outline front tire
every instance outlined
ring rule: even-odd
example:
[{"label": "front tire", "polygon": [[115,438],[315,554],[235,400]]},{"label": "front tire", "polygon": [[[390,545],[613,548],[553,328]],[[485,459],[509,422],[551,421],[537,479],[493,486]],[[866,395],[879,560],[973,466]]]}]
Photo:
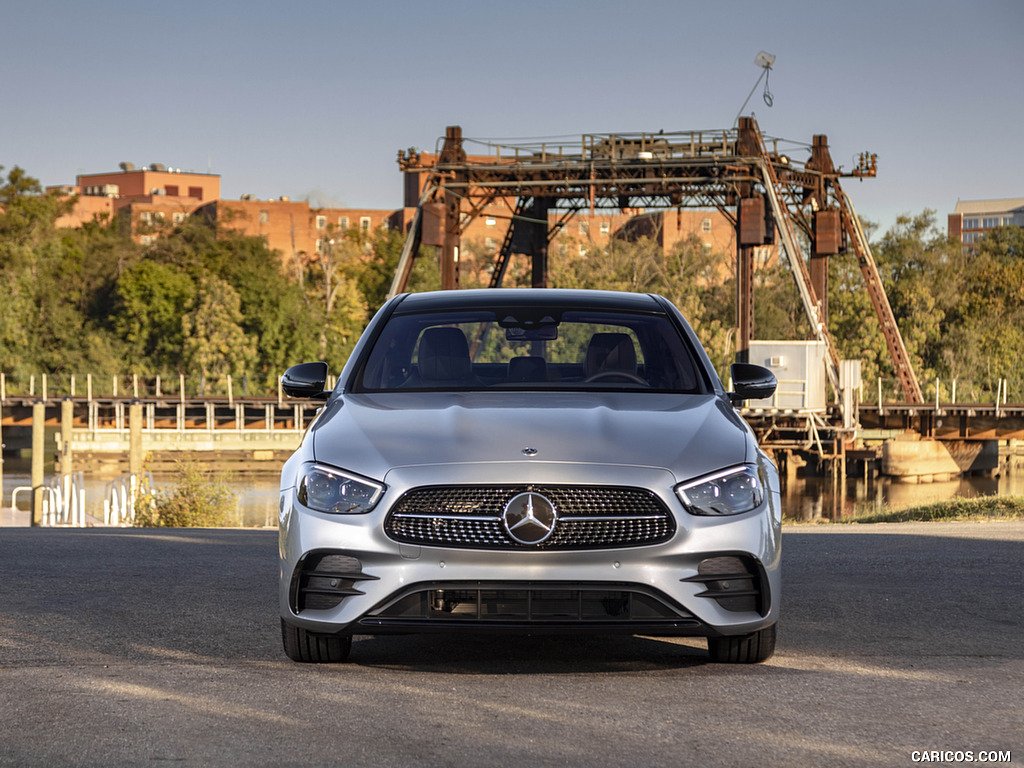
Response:
[{"label": "front tire", "polygon": [[282,640],[285,653],[293,661],[304,663],[340,663],[346,661],[350,653],[352,642],[351,636],[342,636],[312,633],[303,628],[288,624],[282,617],[281,622]]},{"label": "front tire", "polygon": [[708,638],[708,649],[712,661],[718,663],[762,663],[774,654],[776,638],[776,624],[772,625],[756,632],[745,635]]}]

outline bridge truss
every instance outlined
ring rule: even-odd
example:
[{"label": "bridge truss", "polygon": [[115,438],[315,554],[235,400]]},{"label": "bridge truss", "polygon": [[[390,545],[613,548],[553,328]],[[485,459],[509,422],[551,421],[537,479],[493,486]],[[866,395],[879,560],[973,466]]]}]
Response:
[{"label": "bridge truss", "polygon": [[777,241],[786,255],[806,315],[816,339],[825,343],[827,375],[835,391],[839,392],[839,360],[827,326],[828,257],[852,251],[857,258],[906,401],[922,403],[922,395],[860,221],[839,179],[876,176],[876,158],[865,153],[854,170],[845,173],[833,164],[825,135],[814,135],[809,159],[801,163],[779,151],[779,139],[764,139],[754,118],[740,118],[735,129],[648,134],[588,134],[571,141],[489,144],[488,156],[468,156],[459,126],[448,127],[440,153],[399,152],[399,164],[410,182],[418,183],[419,200],[390,290],[392,296],[404,290],[421,244],[438,247],[443,289],[459,288],[458,257],[461,236],[471,222],[495,202],[507,201],[515,212],[495,260],[490,287],[500,287],[513,254],[526,254],[532,259],[532,285],[546,288],[548,251],[554,236],[574,215],[585,210],[701,208],[719,210],[736,229],[737,324],[737,360],[747,360],[753,332],[753,249]]}]

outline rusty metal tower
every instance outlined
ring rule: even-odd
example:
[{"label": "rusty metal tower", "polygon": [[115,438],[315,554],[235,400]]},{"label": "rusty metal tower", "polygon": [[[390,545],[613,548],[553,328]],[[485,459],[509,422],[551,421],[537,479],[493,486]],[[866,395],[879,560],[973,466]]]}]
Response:
[{"label": "rusty metal tower", "polygon": [[[780,139],[764,139],[754,118],[742,117],[735,129],[648,134],[587,134],[574,141],[492,144],[487,156],[467,156],[460,127],[449,127],[439,154],[399,153],[399,165],[420,195],[389,295],[403,291],[420,244],[438,247],[443,289],[459,288],[458,257],[461,233],[486,207],[499,200],[515,201],[511,224],[496,257],[490,287],[500,286],[513,253],[532,258],[532,285],[546,288],[548,246],[570,217],[582,210],[640,208],[715,208],[727,217],[736,229],[738,359],[745,359],[753,333],[753,248],[778,241],[785,253],[814,337],[825,344],[827,373],[834,390],[839,391],[838,359],[827,325],[828,257],[852,250],[857,258],[906,399],[913,403],[922,402],[921,392],[857,214],[839,179],[875,176],[876,157],[862,154],[854,171],[843,172],[832,163],[826,135],[813,136],[810,159],[799,163],[779,151]],[[801,235],[810,248],[806,254],[801,246]]]}]

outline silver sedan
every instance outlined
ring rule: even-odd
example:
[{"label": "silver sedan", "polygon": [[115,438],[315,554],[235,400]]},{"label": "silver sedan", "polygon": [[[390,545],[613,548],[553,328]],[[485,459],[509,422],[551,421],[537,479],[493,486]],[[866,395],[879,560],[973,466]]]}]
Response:
[{"label": "silver sedan", "polygon": [[733,391],[726,391],[691,327],[672,304],[660,296],[612,292],[523,289],[453,291],[400,295],[385,304],[370,323],[330,393],[325,363],[303,363],[287,370],[282,383],[289,396],[324,399],[324,406],[282,472],[280,504],[280,608],[284,652],[298,662],[340,662],[348,657],[353,635],[414,632],[605,633],[706,637],[713,661],[758,663],[773,654],[779,608],[781,519],[778,472],[736,411],[735,403],[771,396],[776,382],[770,371],[755,365],[732,365]]}]

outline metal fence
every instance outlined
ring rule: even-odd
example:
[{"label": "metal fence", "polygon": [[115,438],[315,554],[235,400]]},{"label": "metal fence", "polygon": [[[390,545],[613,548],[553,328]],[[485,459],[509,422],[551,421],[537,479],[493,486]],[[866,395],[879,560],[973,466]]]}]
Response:
[{"label": "metal fence", "polygon": [[[922,395],[925,403],[938,404],[995,404],[1020,403],[1024,402],[1024,381],[1005,378],[979,379],[936,379],[920,382]],[[862,384],[860,395],[860,403],[891,403],[902,402],[906,399],[899,380],[895,378],[888,379],[878,378],[873,388],[867,383]]]},{"label": "metal fence", "polygon": [[[53,476],[39,489],[42,494],[42,515],[41,524],[45,526],[61,526],[82,527],[86,526],[85,505],[85,490],[82,472]],[[18,508],[17,500],[20,494],[27,494],[29,507],[31,510],[33,486],[20,486],[13,489],[12,494],[11,507]]]}]

